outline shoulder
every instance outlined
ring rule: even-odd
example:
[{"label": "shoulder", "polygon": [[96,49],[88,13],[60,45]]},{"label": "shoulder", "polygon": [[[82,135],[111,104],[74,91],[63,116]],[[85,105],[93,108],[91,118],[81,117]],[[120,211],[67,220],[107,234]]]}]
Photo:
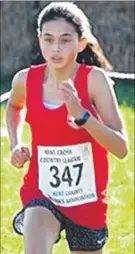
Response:
[{"label": "shoulder", "polygon": [[101,68],[94,66],[93,66],[91,70],[88,74],[88,90],[91,96],[100,92],[104,93],[104,88],[105,90],[109,90],[111,89],[112,91],[113,85],[116,83],[108,76],[110,75]]},{"label": "shoulder", "polygon": [[27,69],[23,69],[17,72],[14,76],[12,82],[12,87],[17,87],[20,86],[18,87],[25,85],[27,80],[27,75],[30,68],[25,68]]},{"label": "shoulder", "polygon": [[26,99],[26,88],[27,76],[29,69],[30,68],[25,68],[27,69],[23,69],[19,71],[14,75],[11,86],[12,86],[11,90],[11,94],[9,100],[9,101],[12,105],[13,106],[21,108],[24,107]]},{"label": "shoulder", "polygon": [[95,80],[93,81],[97,81],[99,80],[100,82],[105,81],[107,81],[108,84],[113,85],[114,85],[114,81],[109,77],[109,73],[108,73],[101,68],[97,67],[98,66],[94,66],[89,70],[91,70],[88,75],[88,81]]}]

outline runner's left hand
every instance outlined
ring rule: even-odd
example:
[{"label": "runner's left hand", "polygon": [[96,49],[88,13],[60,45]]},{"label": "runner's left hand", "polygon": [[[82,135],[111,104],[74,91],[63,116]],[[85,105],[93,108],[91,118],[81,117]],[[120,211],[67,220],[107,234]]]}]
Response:
[{"label": "runner's left hand", "polygon": [[60,91],[62,100],[63,100],[66,105],[69,115],[70,115],[77,119],[80,119],[81,116],[84,111],[84,109],[82,105],[81,106],[81,101],[78,95],[78,93],[75,87],[74,86],[73,81],[70,79],[69,79],[61,82],[60,87]]}]

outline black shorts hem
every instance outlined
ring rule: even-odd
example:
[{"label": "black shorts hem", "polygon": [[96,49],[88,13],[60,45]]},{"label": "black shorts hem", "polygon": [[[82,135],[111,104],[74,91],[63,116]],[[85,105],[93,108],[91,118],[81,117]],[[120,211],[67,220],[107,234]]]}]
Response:
[{"label": "black shorts hem", "polygon": [[108,238],[108,229],[106,228],[93,229],[87,228],[78,224],[75,223],[67,218],[59,212],[51,202],[47,200],[48,201],[37,199],[33,200],[32,200],[18,213],[17,214],[13,220],[13,227],[15,232],[20,235],[23,235],[23,227],[24,213],[27,208],[38,207],[44,207],[51,211],[52,213],[60,223],[61,226],[58,238],[56,242],[54,243],[58,243],[61,237],[61,233],[64,229],[66,232],[66,239],[68,243],[70,251],[96,251],[102,249],[106,242]]},{"label": "black shorts hem", "polygon": [[[23,236],[23,232],[20,230],[19,230],[16,224],[17,224],[17,220],[19,220],[18,224],[19,223],[20,224],[19,228],[22,226],[23,228],[23,225],[24,213],[27,208],[38,207],[44,207],[46,208],[53,213],[56,218],[60,223],[61,227],[60,226],[60,231],[59,236],[55,243],[58,243],[61,237],[60,235],[64,228],[63,222],[60,220],[60,216],[57,215],[57,211],[54,212],[51,206],[51,203],[48,201],[41,200],[37,199],[38,200],[31,200],[21,211],[17,213],[13,220],[13,221],[12,225],[15,232],[21,236]],[[20,216],[20,221],[19,219]]]}]

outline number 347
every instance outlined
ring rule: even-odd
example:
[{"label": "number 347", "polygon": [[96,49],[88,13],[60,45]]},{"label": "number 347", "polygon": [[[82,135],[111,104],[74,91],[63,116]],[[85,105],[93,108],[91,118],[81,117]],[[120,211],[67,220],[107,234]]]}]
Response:
[{"label": "number 347", "polygon": [[[56,166],[55,167],[54,165],[50,167],[50,172],[54,173],[53,174],[52,176],[54,180],[53,182],[51,181],[50,180],[50,185],[54,188],[58,188],[61,184],[63,182],[67,182],[70,188],[74,183],[74,181],[71,174],[71,170],[67,165],[64,169],[61,179],[60,178],[59,173],[60,169]],[[78,169],[78,171],[77,176],[75,180],[75,184],[76,186],[80,184],[83,168],[83,163],[78,164],[74,165],[73,164],[73,169]]]}]

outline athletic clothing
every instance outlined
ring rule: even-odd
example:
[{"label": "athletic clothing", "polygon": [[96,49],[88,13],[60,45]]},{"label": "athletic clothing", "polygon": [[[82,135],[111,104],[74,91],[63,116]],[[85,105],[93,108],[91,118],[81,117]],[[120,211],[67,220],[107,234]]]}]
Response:
[{"label": "athletic clothing", "polygon": [[28,209],[32,207],[42,207],[46,208],[51,211],[60,223],[61,227],[60,228],[59,236],[56,242],[54,243],[58,243],[61,238],[61,233],[64,229],[66,234],[66,236],[65,237],[68,243],[69,247],[71,251],[96,251],[102,249],[106,242],[108,238],[108,229],[106,228],[96,229],[96,230],[84,227],[81,226],[74,223],[61,214],[51,202],[47,200],[48,201],[42,200],[33,200],[19,213],[18,213],[13,222],[13,226],[15,231],[19,234],[23,235],[23,227],[24,213],[26,208]]},{"label": "athletic clothing", "polygon": [[[104,148],[95,141],[85,128],[77,128],[68,122],[70,117],[65,104],[53,110],[46,107],[43,102],[43,82],[47,64],[43,64],[36,66],[32,66],[28,72],[27,81],[27,97],[26,101],[27,111],[26,120],[30,126],[32,137],[32,155],[27,173],[24,177],[24,182],[21,188],[20,194],[24,209],[32,200],[37,200],[50,201],[57,210],[66,218],[74,223],[90,229],[101,229],[106,228],[106,215],[107,211],[106,192],[108,180],[108,153],[105,148]],[[93,116],[100,121],[101,121],[92,103],[89,99],[87,85],[87,75],[94,68],[83,64],[79,68],[74,83],[83,107],[90,111]]]}]

